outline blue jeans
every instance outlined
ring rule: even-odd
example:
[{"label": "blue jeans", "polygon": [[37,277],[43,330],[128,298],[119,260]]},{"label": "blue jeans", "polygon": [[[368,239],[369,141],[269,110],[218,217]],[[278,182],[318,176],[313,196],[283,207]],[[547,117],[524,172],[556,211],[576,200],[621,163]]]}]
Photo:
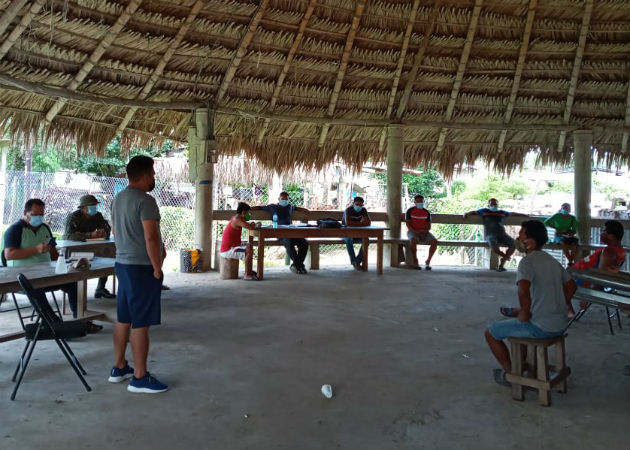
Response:
[{"label": "blue jeans", "polygon": [[363,247],[359,250],[358,255],[355,255],[354,243],[362,243],[362,239],[358,238],[342,238],[346,245],[348,254],[349,255],[351,264],[357,263],[360,264],[363,262]]},{"label": "blue jeans", "polygon": [[529,321],[523,322],[515,318],[494,322],[487,327],[493,337],[498,340],[503,340],[509,337],[540,339],[547,339],[556,337],[564,334],[564,330],[554,332],[550,332],[542,329]]}]

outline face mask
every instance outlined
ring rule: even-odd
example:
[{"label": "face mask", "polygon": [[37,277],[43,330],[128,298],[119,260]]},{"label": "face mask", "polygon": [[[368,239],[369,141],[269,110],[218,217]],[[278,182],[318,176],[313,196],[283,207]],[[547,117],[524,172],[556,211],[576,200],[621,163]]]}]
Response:
[{"label": "face mask", "polygon": [[561,214],[566,215],[570,214],[570,211],[566,209],[561,209],[560,212]]},{"label": "face mask", "polygon": [[30,225],[34,227],[38,227],[42,225],[43,221],[43,216],[31,215],[30,218]]},{"label": "face mask", "polygon": [[98,206],[94,205],[89,205],[88,208],[88,215],[93,216],[98,212]]},{"label": "face mask", "polygon": [[418,202],[420,203],[417,203],[415,204],[418,209],[420,209],[424,208],[424,203]]},{"label": "face mask", "polygon": [[289,202],[288,200],[280,200],[279,203],[280,206],[284,207],[288,206]]},{"label": "face mask", "polygon": [[497,212],[498,210],[498,206],[489,206],[488,209],[493,212]]},{"label": "face mask", "polygon": [[526,253],[526,247],[524,243],[519,240],[516,240],[514,241],[516,249],[520,252],[525,253]]},{"label": "face mask", "polygon": [[246,213],[245,216],[245,220],[248,221],[251,219],[251,215],[250,213]]},{"label": "face mask", "polygon": [[353,206],[353,207],[356,212],[360,212],[363,208],[362,206],[354,205]]}]

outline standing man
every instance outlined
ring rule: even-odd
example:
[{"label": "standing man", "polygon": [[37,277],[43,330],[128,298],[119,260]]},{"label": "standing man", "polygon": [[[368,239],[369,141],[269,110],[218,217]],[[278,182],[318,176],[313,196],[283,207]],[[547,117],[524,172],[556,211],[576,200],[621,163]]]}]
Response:
[{"label": "standing man", "polygon": [[[342,224],[349,227],[362,227],[371,225],[371,221],[367,211],[364,207],[364,199],[357,195],[354,199],[353,204],[344,211],[342,219]],[[342,239],[346,244],[351,263],[355,269],[361,271],[362,269],[363,257],[365,250],[362,245],[357,256],[355,254],[354,247],[354,243],[362,243],[362,239],[358,238],[351,238],[347,237]]]},{"label": "standing man", "polygon": [[[284,190],[280,194],[278,203],[264,206],[254,206],[251,210],[265,210],[272,218],[275,213],[277,216],[277,225],[291,225],[292,221],[292,216],[294,211],[301,211],[308,215],[311,212],[307,209],[291,205],[289,201],[289,194]],[[284,246],[292,262],[290,269],[293,273],[300,274],[307,274],[304,263],[308,250],[308,242],[302,238],[284,238],[279,240]]]},{"label": "standing man", "polygon": [[431,214],[424,206],[424,198],[421,194],[414,197],[414,206],[408,209],[405,217],[408,230],[407,236],[410,240],[411,250],[414,265],[418,270],[422,269],[418,262],[416,253],[418,244],[423,245],[429,245],[429,253],[425,265],[425,270],[431,270],[431,260],[437,248],[438,243],[436,238],[430,233],[431,225]]},{"label": "standing man", "polygon": [[[477,215],[481,216],[483,221],[485,238],[495,253],[501,257],[500,264],[497,271],[502,272],[506,270],[504,266],[507,261],[509,261],[515,250],[514,239],[506,233],[503,223],[503,218],[511,215],[515,217],[529,217],[524,214],[502,210],[498,209],[498,202],[496,198],[491,198],[488,203],[488,207],[470,211],[462,215],[465,221],[469,215]],[[500,248],[502,246],[507,247],[506,253],[502,252]]]},{"label": "standing man", "polygon": [[568,262],[569,267],[574,264],[579,250],[578,239],[576,236],[578,223],[576,217],[571,214],[571,207],[569,203],[563,203],[559,212],[544,220],[545,225],[555,230],[554,243],[561,243],[563,252]]},{"label": "standing man", "polygon": [[520,307],[514,309],[515,318],[492,323],[484,333],[491,351],[502,368],[494,370],[494,378],[497,383],[509,386],[504,375],[511,370],[511,361],[509,351],[503,340],[509,337],[547,339],[562,335],[567,327],[567,313],[574,313],[570,302],[577,288],[569,273],[550,255],[541,249],[548,240],[547,231],[543,223],[536,220],[529,220],[522,223],[518,238],[525,250],[526,256],[520,261],[517,272],[518,295]]},{"label": "standing man", "polygon": [[[111,228],[109,224],[98,210],[98,200],[92,195],[87,194],[80,197],[78,209],[70,214],[66,219],[65,228],[63,239],[67,240],[82,241],[92,238],[97,238],[110,239]],[[99,278],[95,294],[95,298],[114,298],[115,296],[106,289],[107,276]]]},{"label": "standing man", "polygon": [[[112,205],[112,219],[117,246],[115,269],[119,281],[117,319],[114,332],[114,351],[115,363],[110,372],[109,382],[117,383],[131,377],[127,390],[131,392],[142,393],[164,393],[168,388],[166,384],[160,382],[147,371],[147,361],[149,346],[149,327],[161,323],[161,287],[163,280],[162,266],[165,253],[160,231],[160,213],[155,199],[146,193],[153,190],[155,186],[155,174],[152,158],[145,156],[134,156],[125,167],[130,184],[116,196]],[[125,358],[126,348],[130,340],[134,361],[135,369],[129,366]]]}]

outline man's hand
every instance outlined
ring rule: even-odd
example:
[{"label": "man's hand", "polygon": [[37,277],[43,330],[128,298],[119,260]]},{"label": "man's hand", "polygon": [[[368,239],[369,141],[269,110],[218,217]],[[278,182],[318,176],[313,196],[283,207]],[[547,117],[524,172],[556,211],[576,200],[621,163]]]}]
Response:
[{"label": "man's hand", "polygon": [[521,308],[517,317],[518,320],[522,322],[526,322],[530,320],[531,316],[531,312],[522,308]]},{"label": "man's hand", "polygon": [[163,275],[163,273],[161,269],[157,270],[154,270],[153,276],[157,279],[161,279]]},{"label": "man's hand", "polygon": [[467,220],[468,217],[468,213],[464,213],[462,217],[464,220]]},{"label": "man's hand", "polygon": [[50,251],[50,247],[46,242],[35,245],[36,251],[38,253],[42,254],[46,253]]},{"label": "man's hand", "polygon": [[104,230],[98,229],[94,231],[90,234],[91,238],[99,238],[104,237]]}]

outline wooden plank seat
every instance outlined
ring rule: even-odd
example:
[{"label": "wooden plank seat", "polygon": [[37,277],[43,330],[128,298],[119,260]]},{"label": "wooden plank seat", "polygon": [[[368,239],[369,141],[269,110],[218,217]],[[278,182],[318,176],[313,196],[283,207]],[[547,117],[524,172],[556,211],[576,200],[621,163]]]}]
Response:
[{"label": "wooden plank seat", "polygon": [[[566,366],[565,343],[566,334],[555,338],[548,339],[508,338],[511,345],[511,356],[512,366],[511,373],[506,374],[506,380],[512,384],[512,398],[520,401],[524,400],[523,387],[527,386],[538,390],[540,406],[551,406],[551,391],[557,384],[559,392],[566,393],[567,389],[566,379],[571,373],[570,368]],[[549,347],[554,348],[555,365],[549,365]],[[526,352],[527,363],[523,360]]]}]

